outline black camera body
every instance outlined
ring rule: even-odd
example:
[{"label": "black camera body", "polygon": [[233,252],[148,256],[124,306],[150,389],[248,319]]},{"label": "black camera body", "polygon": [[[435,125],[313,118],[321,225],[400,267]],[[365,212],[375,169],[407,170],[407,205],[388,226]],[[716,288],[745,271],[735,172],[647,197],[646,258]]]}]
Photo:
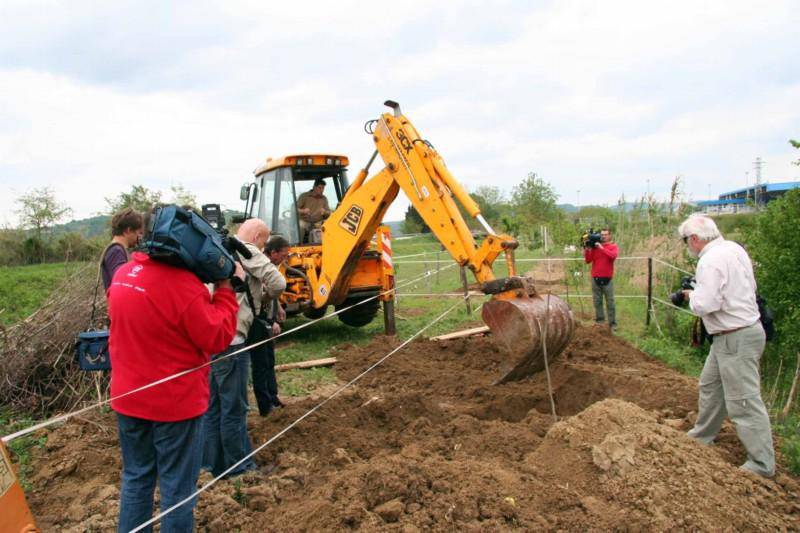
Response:
[{"label": "black camera body", "polygon": [[672,304],[678,307],[682,306],[686,303],[686,299],[683,292],[685,290],[694,290],[696,285],[696,281],[694,277],[690,276],[685,276],[681,278],[680,289],[674,293],[671,294],[670,297]]},{"label": "black camera body", "polygon": [[[226,226],[226,220],[219,204],[203,204],[201,208],[202,215],[213,229],[219,234],[222,241],[222,246],[236,259],[240,256],[246,259],[252,258],[252,254],[243,243],[236,238],[229,235],[229,231]],[[245,284],[237,277],[232,275],[231,281],[236,292],[245,292]]]},{"label": "black camera body", "polygon": [[602,232],[596,231],[591,227],[583,236],[583,244],[584,248],[590,249],[595,247],[597,243],[600,243],[602,238],[600,233]]}]

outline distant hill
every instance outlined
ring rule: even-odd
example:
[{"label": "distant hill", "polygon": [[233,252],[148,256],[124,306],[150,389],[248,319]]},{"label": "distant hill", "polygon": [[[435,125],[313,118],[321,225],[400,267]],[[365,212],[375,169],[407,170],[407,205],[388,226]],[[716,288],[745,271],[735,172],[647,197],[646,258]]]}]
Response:
[{"label": "distant hill", "polygon": [[98,215],[90,218],[70,221],[64,224],[57,225],[53,227],[53,231],[54,235],[59,235],[65,233],[77,233],[89,238],[100,236],[110,236],[110,216],[106,215]]},{"label": "distant hill", "polygon": [[[85,237],[90,238],[100,236],[110,236],[110,221],[111,217],[107,215],[99,215],[89,218],[71,221],[64,224],[57,225],[53,227],[53,235],[60,235],[66,233],[78,233]],[[382,223],[390,227],[392,235],[403,235],[403,221],[388,221]],[[225,210],[223,212],[227,221],[232,221],[235,216],[243,214],[239,211]]]},{"label": "distant hill", "polygon": [[[567,203],[565,204],[558,204],[557,207],[563,211],[567,213],[575,213],[579,210],[578,207],[572,204]],[[615,211],[620,207],[616,204],[605,206],[601,206],[592,204],[590,205],[581,205],[580,208],[593,207],[605,207]],[[624,205],[625,212],[629,212],[633,210],[637,204],[630,202],[626,202]]]},{"label": "distant hill", "polygon": [[385,221],[381,224],[388,226],[390,228],[392,236],[398,236],[404,234],[403,229],[404,221]]}]

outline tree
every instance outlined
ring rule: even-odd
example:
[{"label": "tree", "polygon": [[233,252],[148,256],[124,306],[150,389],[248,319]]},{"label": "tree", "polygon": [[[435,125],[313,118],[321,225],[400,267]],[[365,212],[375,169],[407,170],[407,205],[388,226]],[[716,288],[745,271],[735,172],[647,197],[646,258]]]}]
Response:
[{"label": "tree", "polygon": [[191,192],[182,185],[178,184],[170,187],[171,193],[171,203],[181,206],[195,206],[195,210],[197,203],[196,195]]},{"label": "tree", "polygon": [[561,213],[556,204],[558,197],[551,185],[532,172],[518,185],[513,188],[511,204],[516,217],[520,218],[524,225],[531,227],[543,223],[550,222],[558,218]]},{"label": "tree", "polygon": [[747,236],[748,249],[755,264],[759,290],[776,313],[777,328],[781,338],[781,343],[795,351],[800,347],[800,308],[797,304],[800,299],[800,278],[797,274],[797,266],[800,262],[800,248],[795,239],[797,227],[797,222],[800,218],[800,189],[795,189],[769,204],[759,217],[754,231]]},{"label": "tree", "polygon": [[109,207],[110,214],[114,214],[127,207],[130,207],[141,213],[146,213],[154,206],[161,202],[161,192],[152,190],[140,185],[134,185],[129,192],[120,193],[116,198],[104,198]]},{"label": "tree", "polygon": [[510,207],[506,198],[502,191],[497,187],[483,185],[476,188],[471,194],[472,197],[478,205],[484,218],[493,226],[501,223],[502,217],[509,212]]},{"label": "tree", "polygon": [[34,189],[15,200],[21,206],[16,212],[20,217],[21,227],[34,230],[35,239],[42,240],[42,233],[48,231],[57,222],[71,213],[72,209],[64,205],[57,200],[54,193],[50,187],[46,186],[41,188]]},{"label": "tree", "polygon": [[404,217],[403,230],[404,234],[425,233],[430,233],[431,231],[425,222],[413,206],[414,205],[409,205]]},{"label": "tree", "polygon": [[[795,140],[790,138],[789,142],[794,148],[799,149],[800,149],[800,141]],[[799,166],[800,166],[800,159],[794,162],[792,163]]]}]

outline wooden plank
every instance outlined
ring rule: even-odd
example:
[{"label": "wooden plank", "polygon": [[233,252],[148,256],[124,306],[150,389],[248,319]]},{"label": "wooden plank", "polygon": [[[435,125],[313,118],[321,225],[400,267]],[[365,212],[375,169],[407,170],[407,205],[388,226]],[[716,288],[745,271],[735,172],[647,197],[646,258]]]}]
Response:
[{"label": "wooden plank", "polygon": [[479,326],[481,327],[472,328],[451,333],[437,336],[429,338],[431,340],[447,340],[465,337],[489,332],[490,331],[488,326]]},{"label": "wooden plank", "polygon": [[276,372],[289,370],[292,369],[299,369],[323,366],[333,366],[337,361],[336,357],[333,357],[319,359],[306,361],[277,365],[274,367]]}]

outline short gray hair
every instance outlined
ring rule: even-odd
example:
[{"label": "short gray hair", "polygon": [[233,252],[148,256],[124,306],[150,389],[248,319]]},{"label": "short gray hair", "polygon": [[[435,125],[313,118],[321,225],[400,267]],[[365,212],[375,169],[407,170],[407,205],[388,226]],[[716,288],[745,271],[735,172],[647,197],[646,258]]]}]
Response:
[{"label": "short gray hair", "polygon": [[721,236],[721,235],[713,219],[706,215],[702,214],[692,214],[679,226],[678,231],[681,236],[685,238],[694,235],[702,241],[709,241]]}]

